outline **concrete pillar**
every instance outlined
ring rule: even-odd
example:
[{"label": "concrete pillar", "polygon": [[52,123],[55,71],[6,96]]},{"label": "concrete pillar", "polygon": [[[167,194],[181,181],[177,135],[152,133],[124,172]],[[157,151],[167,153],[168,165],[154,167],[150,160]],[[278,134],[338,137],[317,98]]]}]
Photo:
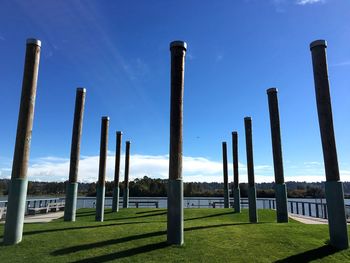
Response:
[{"label": "concrete pillar", "polygon": [[125,158],[124,179],[124,183],[123,202],[123,208],[128,208],[129,206],[129,169],[130,151],[130,141],[126,141],[126,149]]},{"label": "concrete pillar", "polygon": [[283,161],[282,154],[281,138],[280,125],[279,114],[278,99],[277,94],[278,90],[275,88],[271,88],[267,90],[270,117],[271,135],[274,167],[275,179],[276,210],[277,220],[278,223],[284,223],[288,222],[287,190],[284,181]]},{"label": "concrete pillar", "polygon": [[228,177],[228,172],[227,155],[227,144],[226,142],[222,142],[223,163],[223,172],[224,190],[224,208],[229,208],[229,194]]},{"label": "concrete pillar", "polygon": [[327,205],[330,240],[331,245],[339,249],[344,249],[348,248],[348,237],[347,226],[344,202],[343,186],[340,180],[333,124],[332,112],[328,74],[326,52],[327,44],[325,40],[316,40],[310,44],[310,48],[312,55],[315,89],[318,115],[321,137],[325,169],[326,177],[325,190]]},{"label": "concrete pillar", "polygon": [[101,133],[100,148],[99,171],[99,176],[96,188],[96,213],[95,220],[101,222],[103,222],[104,218],[104,211],[105,191],[105,187],[106,165],[107,160],[108,140],[109,117],[105,116],[103,118],[102,116],[101,127]]},{"label": "concrete pillar", "polygon": [[251,223],[257,223],[258,221],[257,211],[256,204],[256,191],[254,175],[253,149],[252,140],[252,121],[251,117],[245,117],[244,120],[245,126],[246,148],[247,159],[248,181],[248,191],[249,213],[249,219]]},{"label": "concrete pillar", "polygon": [[64,216],[64,221],[76,221],[76,211],[77,195],[78,185],[77,181],[80,151],[80,147],[82,130],[83,119],[85,100],[86,92],[86,88],[78,88],[76,91],[76,96],[74,118],[72,135],[71,150],[70,161],[69,180],[66,186],[66,194]]},{"label": "concrete pillar", "polygon": [[232,131],[232,147],[233,163],[234,183],[233,187],[234,205],[234,210],[236,213],[240,213],[241,211],[240,198],[239,178],[238,159],[238,134],[235,130],[233,133]]},{"label": "concrete pillar", "polygon": [[11,245],[19,243],[22,239],[24,214],[25,214],[25,205],[27,193],[27,174],[30,151],[30,145],[32,132],[37,83],[40,57],[41,41],[34,39],[27,39],[24,72],[22,84],[22,89],[16,139],[11,178],[9,189],[8,201],[4,234],[4,244]]},{"label": "concrete pillar", "polygon": [[167,220],[167,242],[170,244],[182,245],[184,241],[183,214],[183,192],[182,169],[183,139],[182,133],[183,123],[183,104],[184,82],[184,78],[185,56],[187,48],[187,44],[182,41],[175,41],[170,43],[171,59],[171,98],[170,121],[170,145],[169,168],[168,194],[167,205],[168,209]]},{"label": "concrete pillar", "polygon": [[115,165],[114,185],[113,193],[112,208],[112,212],[118,212],[119,210],[119,186],[120,166],[121,146],[122,137],[122,133],[121,131],[117,131],[116,136],[116,146]]}]

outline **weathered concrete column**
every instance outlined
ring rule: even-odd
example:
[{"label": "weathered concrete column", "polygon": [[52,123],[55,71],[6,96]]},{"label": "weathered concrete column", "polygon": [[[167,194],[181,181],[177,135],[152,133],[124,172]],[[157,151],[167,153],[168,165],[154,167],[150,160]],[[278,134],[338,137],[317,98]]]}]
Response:
[{"label": "weathered concrete column", "polygon": [[124,179],[124,183],[123,202],[123,208],[128,208],[129,204],[129,169],[130,151],[130,141],[126,141],[126,149],[125,158]]},{"label": "weathered concrete column", "polygon": [[183,192],[182,169],[183,139],[182,133],[183,125],[183,103],[184,81],[185,56],[187,48],[187,44],[182,41],[175,41],[170,43],[171,59],[171,98],[170,121],[170,145],[169,168],[168,194],[167,205],[168,212],[167,217],[167,242],[170,244],[182,245],[184,241],[183,216]]},{"label": "weathered concrete column", "polygon": [[77,181],[80,151],[80,147],[82,130],[83,119],[85,100],[86,92],[86,88],[78,88],[76,91],[76,96],[74,118],[72,135],[71,150],[70,161],[69,180],[66,186],[66,194],[64,216],[64,221],[76,221],[76,211],[77,195],[78,185]]},{"label": "weathered concrete column", "polygon": [[105,116],[103,118],[102,116],[101,127],[101,133],[100,148],[99,171],[99,176],[96,188],[96,213],[95,220],[98,221],[103,222],[104,218],[104,211],[105,191],[105,187],[106,165],[107,160],[108,140],[109,117]]},{"label": "weathered concrete column", "polygon": [[121,146],[122,137],[122,133],[121,131],[117,131],[116,136],[116,147],[115,166],[114,185],[113,193],[112,208],[112,212],[118,212],[119,210],[119,186],[120,166]]},{"label": "weathered concrete column", "polygon": [[4,244],[11,245],[19,243],[22,239],[24,214],[25,214],[25,205],[27,193],[27,174],[30,151],[30,145],[32,132],[37,83],[40,57],[41,41],[36,39],[27,39],[25,60],[20,107],[18,121],[15,147],[10,185],[9,186],[8,204],[7,207],[6,220],[4,232]]},{"label": "weathered concrete column", "polygon": [[251,117],[245,117],[244,120],[245,126],[246,148],[247,159],[248,181],[248,191],[249,213],[249,219],[251,223],[257,223],[258,221],[257,211],[256,204],[256,191],[254,175],[253,149],[252,140],[252,121]]},{"label": "weathered concrete column", "polygon": [[226,142],[222,142],[223,163],[223,172],[224,190],[224,208],[229,208],[229,194],[228,177],[228,172],[227,155],[227,144]]},{"label": "weathered concrete column", "polygon": [[281,138],[280,125],[279,114],[278,99],[277,94],[278,90],[275,88],[271,88],[267,90],[269,107],[270,118],[271,134],[274,167],[275,179],[276,210],[277,220],[278,223],[284,223],[288,222],[287,190],[284,181],[283,162],[282,153]]},{"label": "weathered concrete column", "polygon": [[239,178],[238,159],[238,134],[235,130],[233,133],[232,131],[232,145],[233,163],[234,183],[233,189],[234,203],[234,210],[236,213],[240,213],[241,211],[240,198]]},{"label": "weathered concrete column", "polygon": [[310,48],[312,55],[313,68],[318,116],[321,136],[325,169],[326,177],[325,190],[327,206],[330,238],[330,244],[339,249],[344,249],[348,248],[348,237],[344,201],[343,186],[340,180],[333,124],[332,112],[328,74],[326,52],[327,44],[325,40],[316,40],[310,44]]}]

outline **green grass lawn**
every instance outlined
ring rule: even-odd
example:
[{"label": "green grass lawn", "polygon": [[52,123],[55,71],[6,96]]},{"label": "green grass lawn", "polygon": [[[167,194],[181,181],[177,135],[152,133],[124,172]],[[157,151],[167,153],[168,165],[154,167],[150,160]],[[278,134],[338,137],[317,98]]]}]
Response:
[{"label": "green grass lawn", "polygon": [[[121,209],[118,213],[111,213],[110,209],[105,210],[105,221],[101,223],[94,221],[95,210],[91,209],[80,209],[77,214],[77,221],[73,223],[64,222],[60,219],[50,223],[32,224],[25,224],[23,239],[20,244],[13,246],[0,245],[0,262],[108,262],[112,261],[125,262],[267,262],[308,262],[314,260],[318,262],[350,262],[350,250],[336,251],[326,245],[328,240],[328,225],[305,225],[292,220],[287,224],[277,224],[275,220],[275,212],[270,210],[259,210],[259,224],[248,224],[248,210],[243,210],[242,214],[234,214],[231,209],[185,209],[185,243],[183,247],[166,245],[166,209]],[[0,225],[0,236],[3,237],[3,225]]]}]

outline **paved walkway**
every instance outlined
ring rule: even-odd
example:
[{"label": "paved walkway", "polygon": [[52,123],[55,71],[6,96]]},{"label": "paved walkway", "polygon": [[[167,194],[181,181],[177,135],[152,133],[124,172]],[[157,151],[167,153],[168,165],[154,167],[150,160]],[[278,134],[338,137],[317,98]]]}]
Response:
[{"label": "paved walkway", "polygon": [[[64,211],[58,211],[60,212],[55,212],[44,214],[38,214],[24,217],[24,223],[44,223],[49,222],[55,219],[57,219],[63,217],[64,213]],[[5,220],[2,220],[0,223],[5,223]]]},{"label": "paved walkway", "polygon": [[328,224],[328,220],[326,219],[312,217],[289,213],[289,217],[295,220],[305,224]]}]

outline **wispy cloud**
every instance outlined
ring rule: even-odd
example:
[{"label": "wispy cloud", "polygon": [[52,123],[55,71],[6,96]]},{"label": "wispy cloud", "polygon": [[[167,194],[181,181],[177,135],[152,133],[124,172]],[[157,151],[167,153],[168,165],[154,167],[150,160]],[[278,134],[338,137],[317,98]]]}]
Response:
[{"label": "wispy cloud", "polygon": [[345,66],[350,66],[350,60],[348,60],[346,61],[341,62],[334,64],[330,65],[334,67]]},{"label": "wispy cloud", "polygon": [[223,60],[224,56],[222,54],[218,54],[215,59],[216,59],[216,62],[218,62],[222,60]]},{"label": "wispy cloud", "polygon": [[284,13],[286,11],[285,7],[287,3],[287,1],[285,0],[272,0],[272,4],[274,5],[275,9],[276,12],[280,13]]},{"label": "wispy cloud", "polygon": [[298,5],[306,5],[310,4],[323,3],[326,1],[324,0],[297,0],[296,3]]}]

